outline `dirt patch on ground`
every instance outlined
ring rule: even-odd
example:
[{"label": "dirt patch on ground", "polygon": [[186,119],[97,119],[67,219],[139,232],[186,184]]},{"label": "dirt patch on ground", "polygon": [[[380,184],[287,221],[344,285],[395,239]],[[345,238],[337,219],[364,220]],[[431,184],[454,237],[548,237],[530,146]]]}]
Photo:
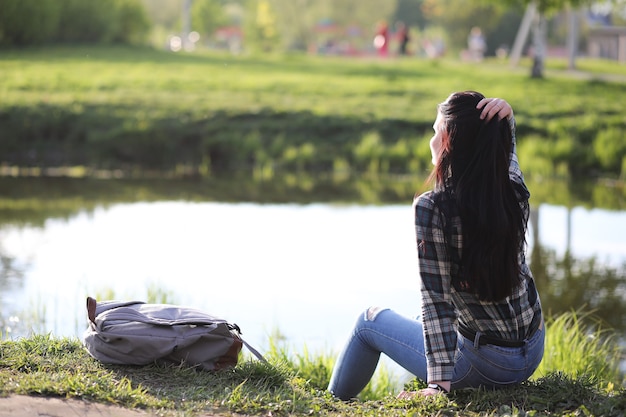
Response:
[{"label": "dirt patch on ground", "polygon": [[[101,404],[70,398],[71,399],[50,397],[33,397],[26,395],[13,395],[9,397],[0,397],[0,417],[152,417],[175,416],[177,412],[170,412],[163,414],[158,414],[140,410],[131,410],[118,406]],[[221,417],[230,416],[234,417],[241,416],[227,413],[228,414],[201,414],[197,417]]]},{"label": "dirt patch on ground", "polygon": [[99,404],[80,400],[55,398],[37,397],[18,395],[14,395],[9,397],[0,398],[0,417],[71,417],[69,416],[84,417],[152,417],[153,415],[143,411],[131,410],[116,406]]},{"label": "dirt patch on ground", "polygon": [[[11,395],[13,396],[0,398],[0,417],[161,417],[160,414],[151,413],[146,411],[126,409],[118,406],[99,404],[81,400],[56,398],[26,396],[22,395]],[[215,415],[204,414],[200,417],[219,417]]]}]

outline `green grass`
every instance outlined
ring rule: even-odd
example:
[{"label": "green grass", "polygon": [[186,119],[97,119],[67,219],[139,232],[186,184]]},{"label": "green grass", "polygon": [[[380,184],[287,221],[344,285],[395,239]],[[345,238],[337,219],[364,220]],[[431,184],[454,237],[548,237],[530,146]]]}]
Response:
[{"label": "green grass", "polygon": [[[519,125],[520,159],[525,172],[544,176],[580,174],[620,175],[626,164],[625,123],[622,100],[626,92],[626,76],[622,67],[602,60],[579,60],[588,77],[576,77],[563,70],[562,60],[549,61],[546,79],[530,79],[526,63],[514,70],[507,62],[492,60],[479,65],[450,59],[434,60],[415,59],[385,60],[303,56],[235,56],[211,53],[175,54],[147,49],[118,47],[56,47],[52,48],[0,51],[0,95],[0,128],[4,136],[0,148],[5,164],[24,166],[87,166],[86,173],[95,168],[179,170],[186,167],[201,175],[242,169],[271,175],[274,170],[284,170],[424,173],[430,166],[428,142],[437,105],[453,91],[471,89],[507,99],[515,109]],[[606,73],[620,78],[605,81]]]},{"label": "green grass", "polygon": [[600,321],[593,318],[592,314],[568,313],[548,319],[547,324],[549,330],[546,334],[546,347],[543,361],[534,375],[546,375],[555,371],[561,371],[575,378],[592,376],[600,384],[609,384],[619,383],[621,377],[619,369],[619,364],[622,354],[615,334],[603,327]]},{"label": "green grass", "polygon": [[[621,375],[614,371],[617,359],[615,345],[597,328],[583,326],[576,314],[571,313],[547,322],[546,358],[540,376],[518,386],[494,391],[479,389],[458,390],[449,395],[436,398],[419,398],[409,401],[396,399],[388,374],[378,372],[372,384],[358,401],[346,403],[332,398],[325,390],[334,360],[333,355],[304,353],[292,355],[275,340],[265,354],[269,364],[258,361],[245,354],[234,369],[216,373],[203,372],[176,365],[122,366],[104,365],[90,357],[77,339],[58,339],[48,335],[35,335],[29,338],[0,342],[0,395],[18,394],[69,397],[154,411],[167,416],[193,416],[203,413],[262,415],[327,416],[355,415],[368,416],[432,415],[459,416],[622,416],[626,411],[626,393]],[[416,380],[407,383],[404,389],[420,389],[424,384]],[[556,356],[569,357],[566,361],[555,361]]]}]

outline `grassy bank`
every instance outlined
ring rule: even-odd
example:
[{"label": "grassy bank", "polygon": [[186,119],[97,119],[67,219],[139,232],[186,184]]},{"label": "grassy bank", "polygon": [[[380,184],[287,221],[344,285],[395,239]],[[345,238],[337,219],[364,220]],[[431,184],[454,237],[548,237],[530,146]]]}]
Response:
[{"label": "grassy bank", "polygon": [[[428,140],[431,135],[436,105],[452,91],[470,89],[509,100],[517,112],[520,160],[526,172],[541,175],[599,174],[613,177],[624,171],[626,119],[623,114],[626,69],[606,61],[578,62],[585,74],[562,74],[560,61],[549,62],[546,80],[529,79],[527,68],[511,69],[507,62],[493,61],[480,64],[463,63],[453,60],[373,60],[302,56],[261,56],[251,57],[209,54],[179,55],[149,49],[68,47],[36,50],[0,51],[0,93],[3,99],[0,105],[0,155],[5,166],[84,166],[90,169],[165,170],[183,175],[206,175],[243,170],[270,178],[275,171],[394,172],[424,173],[430,166]],[[605,73],[617,74],[617,80],[603,78]]]},{"label": "grassy bank", "polygon": [[[104,365],[92,359],[76,339],[56,339],[50,336],[39,336],[0,343],[0,395],[19,394],[70,397],[155,411],[161,415],[192,416],[208,412],[224,414],[233,412],[251,415],[397,416],[402,415],[426,416],[435,415],[458,416],[623,416],[626,411],[626,391],[622,385],[622,377],[617,370],[618,352],[610,337],[596,328],[582,326],[576,315],[568,314],[547,322],[548,337],[544,362],[532,380],[519,386],[496,391],[474,390],[458,390],[447,396],[407,401],[394,399],[393,383],[384,372],[378,372],[377,377],[356,402],[344,403],[331,398],[325,390],[335,357],[325,354],[290,354],[287,348],[271,344],[265,353],[269,365],[246,357],[233,370],[217,373],[198,372],[181,366],[155,365],[140,367]],[[417,381],[411,381],[404,388],[417,389],[423,385]]]}]

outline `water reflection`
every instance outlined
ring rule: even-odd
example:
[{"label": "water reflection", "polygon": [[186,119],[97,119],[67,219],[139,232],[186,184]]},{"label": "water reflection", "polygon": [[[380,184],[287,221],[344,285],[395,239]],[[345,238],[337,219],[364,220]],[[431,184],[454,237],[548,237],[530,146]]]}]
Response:
[{"label": "water reflection", "polygon": [[[23,269],[17,266],[15,257],[8,255],[2,247],[0,241],[0,294],[7,294],[21,286],[24,276]],[[0,336],[2,332],[11,331],[19,322],[19,318],[9,314],[9,310],[4,309],[4,303],[2,301],[2,297],[0,297]]]},{"label": "water reflection", "polygon": [[619,330],[621,334],[626,334],[626,270],[624,266],[615,268],[601,264],[596,257],[586,258],[574,258],[570,252],[566,252],[563,257],[556,257],[556,251],[539,246],[532,251],[532,266],[544,307],[552,314],[575,310],[590,311],[596,316],[604,321],[609,327]]},{"label": "water reflection", "polygon": [[[586,217],[581,216],[575,224],[573,217],[574,210],[570,208],[560,210],[562,222],[556,234],[562,243],[560,253],[555,248],[554,236],[549,234],[540,235],[540,209],[536,207],[531,212],[532,237],[533,243],[530,255],[531,266],[540,292],[544,308],[552,315],[574,310],[593,312],[594,316],[603,320],[606,325],[626,336],[626,239],[624,233],[624,220],[614,213],[606,212],[602,214],[586,212]],[[593,256],[575,256],[573,246],[577,249],[586,248]],[[583,239],[573,239],[579,229],[583,231]],[[604,221],[594,224],[590,219],[602,216]],[[551,240],[552,246],[542,244],[547,239]]]},{"label": "water reflection", "polygon": [[[410,204],[414,191],[424,185],[419,181],[395,178],[390,182],[375,178],[351,182],[330,177],[316,182],[309,179],[286,178],[276,182],[99,181],[56,179],[0,179],[0,329],[14,328],[13,335],[31,330],[63,334],[80,334],[85,325],[82,301],[87,292],[117,291],[116,296],[143,298],[147,287],[156,286],[172,293],[172,301],[200,305],[222,293],[226,303],[208,305],[209,311],[236,318],[245,310],[244,330],[253,329],[248,339],[258,346],[275,325],[295,343],[336,348],[348,332],[357,313],[371,303],[390,305],[411,315],[417,312],[416,264]],[[582,194],[565,193],[572,186],[553,186],[555,201],[544,201],[545,183],[534,196],[529,255],[545,309],[553,313],[574,310],[592,311],[619,332],[626,335],[626,220],[621,189],[579,187],[585,194],[609,205],[592,211],[581,207],[597,207],[593,201],[562,206],[560,200],[578,201]],[[592,236],[588,224],[602,232]],[[594,222],[599,217],[605,224]]]}]

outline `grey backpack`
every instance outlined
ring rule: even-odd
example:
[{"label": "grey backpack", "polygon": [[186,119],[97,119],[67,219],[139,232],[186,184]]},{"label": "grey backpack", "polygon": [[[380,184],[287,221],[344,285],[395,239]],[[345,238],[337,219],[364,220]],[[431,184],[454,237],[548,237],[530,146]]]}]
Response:
[{"label": "grey backpack", "polygon": [[143,365],[156,362],[166,362],[181,363],[206,370],[218,370],[232,368],[237,364],[240,351],[244,344],[260,361],[265,359],[241,338],[241,332],[238,326],[193,308],[166,304],[150,304],[139,301],[122,302],[118,301],[97,302],[94,298],[87,297],[87,310],[90,327],[84,332],[83,343],[92,357],[108,364]]}]

